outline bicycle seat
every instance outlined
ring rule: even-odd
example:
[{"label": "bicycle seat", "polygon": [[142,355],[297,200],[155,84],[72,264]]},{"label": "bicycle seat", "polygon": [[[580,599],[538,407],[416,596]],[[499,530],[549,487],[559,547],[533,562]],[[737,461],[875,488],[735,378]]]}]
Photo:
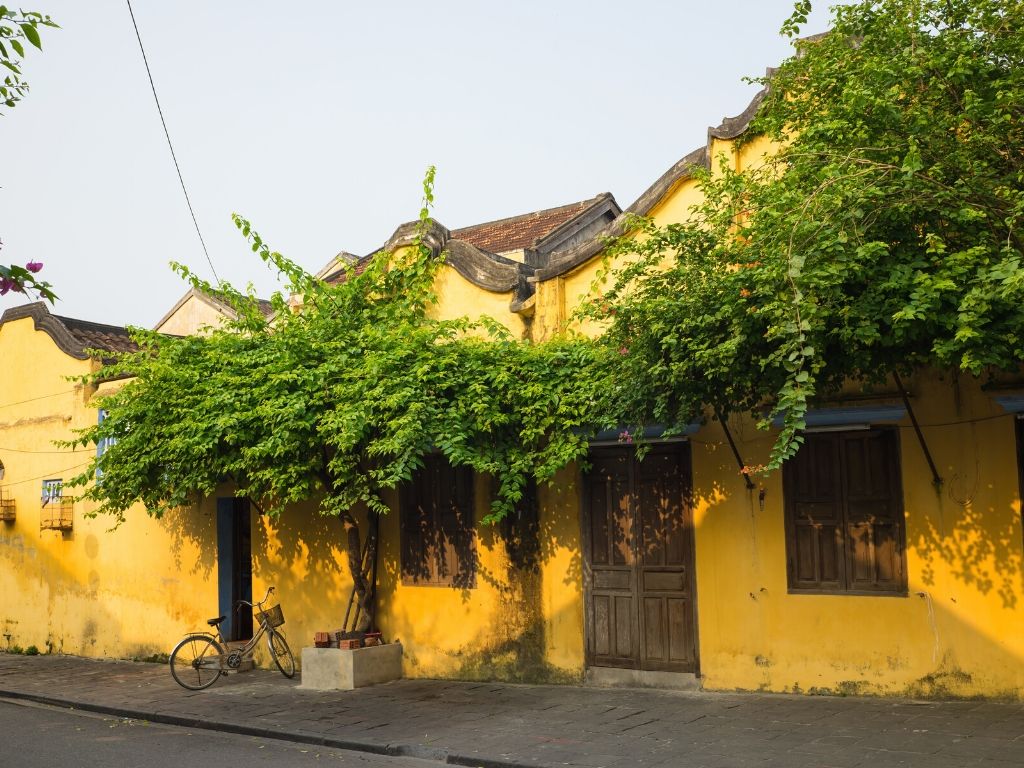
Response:
[{"label": "bicycle seat", "polygon": [[213,618],[209,619],[207,622],[209,626],[214,627],[218,626],[227,616],[219,616],[221,617]]}]

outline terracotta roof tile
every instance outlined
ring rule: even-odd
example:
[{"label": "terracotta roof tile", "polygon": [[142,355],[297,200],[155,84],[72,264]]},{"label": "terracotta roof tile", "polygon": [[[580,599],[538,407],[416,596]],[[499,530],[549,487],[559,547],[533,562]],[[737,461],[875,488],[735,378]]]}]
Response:
[{"label": "terracotta roof tile", "polygon": [[[482,250],[498,254],[531,247],[559,227],[609,196],[605,193],[593,198],[561,206],[483,223],[450,231],[451,239],[466,242]],[[351,268],[354,275],[362,274],[380,250],[360,258],[352,264],[341,267],[324,277],[325,282],[335,284],[344,280],[346,269]]]},{"label": "terracotta roof tile", "polygon": [[481,249],[495,253],[502,253],[531,247],[559,226],[582,213],[595,203],[601,196],[557,207],[451,230],[451,238],[467,242]]},{"label": "terracotta roof tile", "polygon": [[354,277],[366,271],[372,260],[381,250],[377,250],[366,256],[360,258],[352,264],[346,264],[324,278],[324,281],[330,284],[336,284],[343,282],[350,269]]},{"label": "terracotta roof tile", "polygon": [[138,349],[137,345],[129,338],[127,330],[122,327],[97,323],[60,316],[53,316],[63,324],[78,343],[85,349],[94,349],[112,352],[131,352]]}]

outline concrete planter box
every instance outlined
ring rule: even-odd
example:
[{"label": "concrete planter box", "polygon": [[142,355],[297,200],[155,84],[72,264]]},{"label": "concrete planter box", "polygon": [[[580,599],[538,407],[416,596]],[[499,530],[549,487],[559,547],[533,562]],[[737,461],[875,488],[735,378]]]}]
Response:
[{"label": "concrete planter box", "polygon": [[388,644],[348,650],[329,648],[304,647],[302,651],[301,688],[315,690],[347,690],[402,679],[402,647],[400,643]]}]

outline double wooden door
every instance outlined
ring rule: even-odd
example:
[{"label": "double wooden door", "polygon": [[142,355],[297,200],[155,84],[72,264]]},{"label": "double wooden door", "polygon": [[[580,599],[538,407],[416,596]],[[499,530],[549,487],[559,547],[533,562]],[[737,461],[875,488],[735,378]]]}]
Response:
[{"label": "double wooden door", "polygon": [[631,446],[595,448],[590,456],[592,470],[585,476],[583,519],[587,624],[587,664],[595,666],[676,672],[696,672],[698,663],[695,624],[693,564],[694,560],[689,447],[687,443],[668,443],[654,446],[640,462]]}]

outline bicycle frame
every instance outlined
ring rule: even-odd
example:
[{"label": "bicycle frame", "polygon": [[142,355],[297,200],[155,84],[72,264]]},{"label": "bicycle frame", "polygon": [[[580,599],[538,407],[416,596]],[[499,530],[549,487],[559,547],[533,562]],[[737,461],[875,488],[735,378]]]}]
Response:
[{"label": "bicycle frame", "polygon": [[[178,684],[189,690],[202,690],[209,687],[221,676],[232,670],[239,670],[243,661],[252,659],[257,645],[263,637],[267,636],[267,649],[273,662],[286,678],[293,678],[296,672],[295,659],[283,633],[277,630],[276,625],[284,624],[284,618],[279,606],[266,611],[264,606],[275,589],[271,585],[261,602],[238,601],[235,606],[236,614],[244,604],[256,613],[258,621],[258,631],[240,647],[231,648],[225,640],[221,631],[222,617],[208,622],[213,631],[190,632],[176,645],[169,657],[170,674]],[[210,675],[203,681],[203,671]]]},{"label": "bicycle frame", "polygon": [[[220,667],[225,671],[226,656],[237,653],[244,659],[252,656],[259,641],[266,634],[275,634],[277,630],[262,620],[258,620],[259,627],[252,637],[242,648],[231,651],[218,660]],[[263,606],[275,590],[274,586],[270,587],[262,601],[254,603],[242,600],[238,601],[235,607],[236,614],[243,604],[249,606],[254,612],[261,613]],[[215,632],[201,632],[193,634],[205,634],[215,639],[223,648],[230,642],[222,636],[219,623],[215,628]]]},{"label": "bicycle frame", "polygon": [[[244,656],[250,655],[255,649],[260,639],[267,633],[275,633],[275,629],[259,621],[259,629],[256,631],[251,639],[247,641],[245,646],[240,649],[235,649],[232,653],[240,653]],[[211,632],[202,634],[207,634],[213,637],[223,646],[232,641],[225,640],[221,634],[218,627],[215,635]]]}]

